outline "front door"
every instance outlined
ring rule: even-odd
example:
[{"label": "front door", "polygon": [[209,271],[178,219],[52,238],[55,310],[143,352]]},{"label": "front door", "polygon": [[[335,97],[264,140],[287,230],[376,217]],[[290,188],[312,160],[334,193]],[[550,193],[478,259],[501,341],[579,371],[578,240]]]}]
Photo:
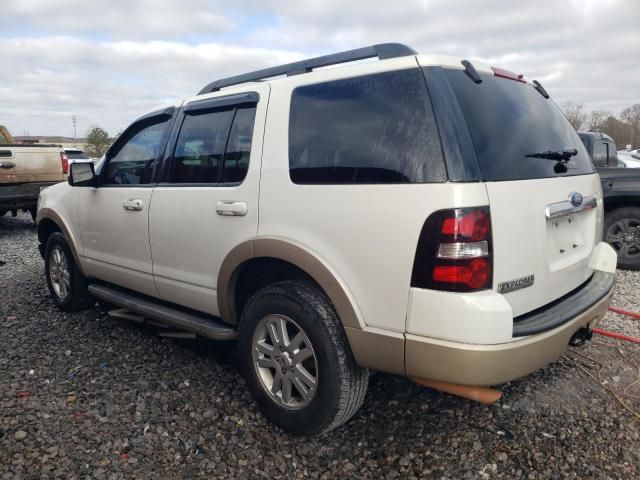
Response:
[{"label": "front door", "polygon": [[154,190],[149,219],[149,227],[154,276],[157,290],[162,299],[215,315],[219,315],[216,290],[218,274],[223,260],[231,249],[256,235],[258,223],[258,201],[262,139],[269,89],[268,85],[257,85],[251,93],[231,95],[223,94],[205,99],[195,98],[185,102],[181,115],[177,120],[171,138],[177,139],[168,145],[164,178]]},{"label": "front door", "polygon": [[77,189],[78,215],[83,244],[82,261],[87,274],[91,277],[105,281],[149,295],[157,296],[153,279],[148,230],[149,209],[153,190],[153,174],[159,152],[164,144],[171,114],[162,114],[136,123],[127,129],[108,151],[106,162],[100,173],[98,187]]}]

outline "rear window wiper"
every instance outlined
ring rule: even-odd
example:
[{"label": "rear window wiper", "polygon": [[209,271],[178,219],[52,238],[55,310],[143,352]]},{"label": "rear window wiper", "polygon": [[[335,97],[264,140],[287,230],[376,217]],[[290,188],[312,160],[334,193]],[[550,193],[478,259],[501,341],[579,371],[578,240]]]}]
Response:
[{"label": "rear window wiper", "polygon": [[532,153],[525,155],[525,157],[546,159],[555,161],[564,162],[569,162],[570,158],[574,156],[578,153],[577,149],[571,149],[567,150],[560,150],[554,151],[550,150],[541,152]]}]

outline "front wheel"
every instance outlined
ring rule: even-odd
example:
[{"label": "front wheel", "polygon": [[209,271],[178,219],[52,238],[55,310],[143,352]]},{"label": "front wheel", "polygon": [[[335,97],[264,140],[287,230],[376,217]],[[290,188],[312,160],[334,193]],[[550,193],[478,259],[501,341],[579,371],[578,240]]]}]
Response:
[{"label": "front wheel", "polygon": [[250,391],[267,418],[286,431],[300,435],[311,435],[329,431],[348,421],[364,401],[370,373],[356,364],[341,324],[331,304],[324,294],[309,284],[301,281],[285,281],[266,287],[251,298],[241,316],[239,331],[239,357]]},{"label": "front wheel", "polygon": [[75,262],[72,254],[64,236],[60,232],[55,232],[48,237],[45,247],[45,272],[48,288],[55,304],[64,311],[80,311],[91,307],[95,301],[88,293],[88,281],[80,272]]},{"label": "front wheel", "polygon": [[612,246],[618,255],[618,268],[633,270],[640,270],[640,208],[634,207],[624,207],[609,212],[605,214],[604,228],[604,240]]}]

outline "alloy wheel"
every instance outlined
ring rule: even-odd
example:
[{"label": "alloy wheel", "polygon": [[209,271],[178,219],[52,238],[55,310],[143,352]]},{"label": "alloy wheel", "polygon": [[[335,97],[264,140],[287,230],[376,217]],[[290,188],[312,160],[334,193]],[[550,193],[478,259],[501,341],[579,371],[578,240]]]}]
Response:
[{"label": "alloy wheel", "polygon": [[70,274],[68,261],[64,252],[59,246],[54,246],[51,250],[49,257],[49,276],[54,291],[58,298],[62,300],[68,296],[70,289]]},{"label": "alloy wheel", "polygon": [[252,340],[252,350],[253,362],[256,374],[265,390],[278,405],[286,409],[297,410],[309,405],[317,392],[318,380],[318,362],[312,345],[307,335],[297,323],[287,316],[281,315],[268,315],[259,322],[254,332]]},{"label": "alloy wheel", "polygon": [[606,242],[610,244],[616,251],[621,258],[630,259],[640,258],[640,220],[631,218],[624,218],[612,224],[606,232]]}]

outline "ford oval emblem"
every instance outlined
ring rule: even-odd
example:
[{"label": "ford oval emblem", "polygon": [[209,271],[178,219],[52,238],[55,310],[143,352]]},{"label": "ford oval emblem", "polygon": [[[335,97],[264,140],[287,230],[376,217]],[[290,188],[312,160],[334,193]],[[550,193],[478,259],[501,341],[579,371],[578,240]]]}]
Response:
[{"label": "ford oval emblem", "polygon": [[570,202],[573,207],[578,207],[582,205],[583,201],[583,195],[577,192],[572,192],[569,196],[569,198]]}]

